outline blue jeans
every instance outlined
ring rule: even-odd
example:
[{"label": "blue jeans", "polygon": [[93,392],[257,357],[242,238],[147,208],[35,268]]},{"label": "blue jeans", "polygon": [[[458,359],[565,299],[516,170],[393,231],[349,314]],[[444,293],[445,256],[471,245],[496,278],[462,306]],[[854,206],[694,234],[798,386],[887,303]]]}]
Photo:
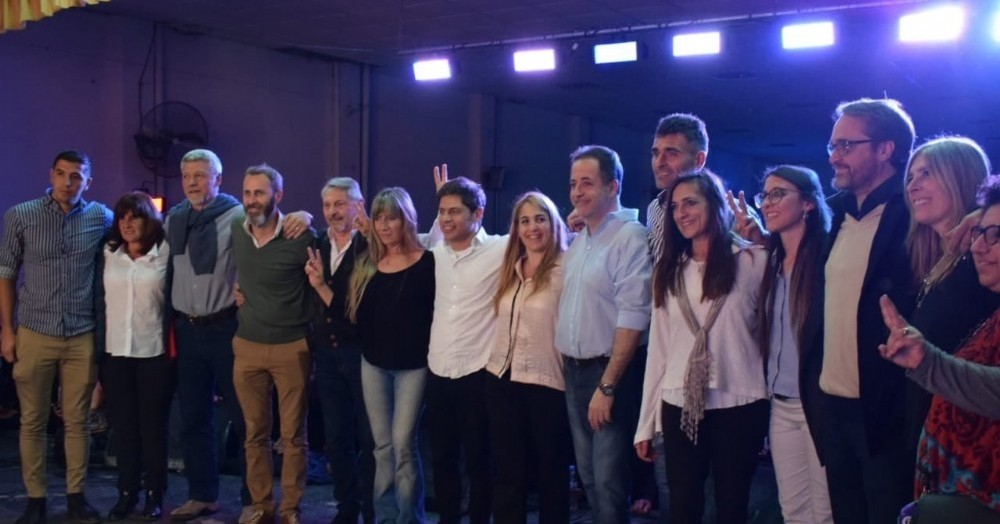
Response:
[{"label": "blue jeans", "polygon": [[[177,388],[182,427],[181,431],[184,463],[189,492],[188,498],[204,502],[216,502],[219,494],[219,461],[216,453],[217,447],[214,398],[217,393],[221,397],[225,415],[231,422],[231,428],[241,445],[245,439],[245,422],[233,385],[233,357],[232,342],[238,324],[234,315],[209,324],[195,325],[179,315],[174,322],[178,353],[177,367],[178,375]],[[245,452],[242,444],[238,455],[242,480],[241,501],[244,507],[252,502],[245,480]]]},{"label": "blue jeans", "polygon": [[313,357],[316,387],[318,392],[323,419],[326,449],[334,484],[333,490],[337,505],[337,518],[339,522],[356,522],[358,515],[363,513],[367,523],[373,514],[372,496],[375,466],[371,431],[365,410],[361,380],[361,358],[359,348],[346,345],[332,347],[328,344],[317,344]]},{"label": "blue jeans", "polygon": [[423,475],[418,442],[418,430],[423,407],[424,391],[428,373],[426,367],[410,370],[391,370],[379,368],[362,359],[361,374],[365,405],[371,427],[374,444],[374,455],[376,464],[373,499],[376,518],[378,523],[422,524],[426,521],[424,511]]},{"label": "blue jeans", "polygon": [[587,414],[590,402],[600,383],[606,364],[606,360],[590,360],[583,364],[571,359],[564,359],[564,376],[566,384],[566,400],[578,472],[592,512],[592,522],[596,524],[629,523],[628,499],[632,483],[631,466],[632,445],[637,419],[636,386],[635,358],[615,388],[615,399],[612,409],[612,423],[594,432],[589,425]]}]

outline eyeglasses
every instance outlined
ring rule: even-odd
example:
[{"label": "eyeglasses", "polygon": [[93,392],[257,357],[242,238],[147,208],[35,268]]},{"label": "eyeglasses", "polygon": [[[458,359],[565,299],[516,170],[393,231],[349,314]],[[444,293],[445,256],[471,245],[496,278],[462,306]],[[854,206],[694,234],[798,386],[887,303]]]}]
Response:
[{"label": "eyeglasses", "polygon": [[972,242],[977,241],[980,236],[984,236],[984,241],[986,245],[991,246],[996,245],[1000,240],[1000,224],[996,224],[984,227],[977,226],[971,227]]},{"label": "eyeglasses", "polygon": [[763,192],[759,193],[754,196],[754,202],[758,208],[762,208],[764,206],[765,202],[773,205],[778,203],[787,195],[791,193],[802,193],[799,190],[782,188],[776,188],[768,192]]},{"label": "eyeglasses", "polygon": [[829,155],[832,156],[836,152],[841,155],[845,155],[849,153],[851,147],[855,145],[867,143],[875,142],[877,141],[874,139],[854,140],[840,139],[827,144],[826,148]]}]

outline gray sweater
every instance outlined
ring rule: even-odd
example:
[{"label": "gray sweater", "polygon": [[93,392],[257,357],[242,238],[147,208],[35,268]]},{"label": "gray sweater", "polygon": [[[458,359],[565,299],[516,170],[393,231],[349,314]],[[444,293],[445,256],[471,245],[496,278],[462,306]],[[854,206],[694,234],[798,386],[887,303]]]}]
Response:
[{"label": "gray sweater", "polygon": [[996,420],[1000,419],[1000,367],[988,366],[967,361],[948,354],[928,343],[926,356],[918,367],[906,372],[907,376],[916,383],[933,394],[939,396],[965,410]]}]

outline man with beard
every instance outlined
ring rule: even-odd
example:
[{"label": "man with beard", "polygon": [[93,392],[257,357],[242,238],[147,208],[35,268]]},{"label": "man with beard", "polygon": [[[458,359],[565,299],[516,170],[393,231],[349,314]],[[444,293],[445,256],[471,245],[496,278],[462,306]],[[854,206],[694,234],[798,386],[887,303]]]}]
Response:
[{"label": "man with beard", "polygon": [[823,392],[823,419],[837,422],[824,425],[823,449],[834,520],[839,523],[858,524],[892,522],[912,494],[914,458],[903,452],[903,378],[902,369],[881,358],[876,350],[888,334],[881,316],[879,297],[886,293],[906,317],[913,306],[914,284],[905,243],[910,217],[904,194],[903,178],[914,139],[914,124],[897,101],[862,99],[840,104],[834,114],[835,121],[828,146],[830,164],[834,169],[833,187],[841,191],[827,200],[833,211],[832,227],[825,253],[824,352],[819,385]]},{"label": "man with beard", "polygon": [[[171,513],[171,520],[185,521],[212,514],[219,510],[219,463],[216,452],[215,398],[221,397],[225,418],[231,421],[230,430],[241,443],[245,437],[244,419],[233,386],[233,357],[232,340],[237,328],[236,308],[234,294],[236,271],[232,251],[232,223],[243,220],[243,209],[237,199],[220,191],[223,167],[219,157],[211,150],[197,149],[186,153],[181,161],[182,185],[186,200],[170,209],[166,219],[167,238],[170,248],[173,279],[171,303],[176,313],[174,328],[178,350],[178,396],[181,418],[181,437],[185,476],[188,482],[188,500]],[[286,218],[283,233],[293,238],[307,231],[311,215],[297,211]],[[238,521],[245,524],[251,512],[251,498],[243,478],[241,484],[242,513]],[[238,454],[241,474],[245,476],[245,457],[242,445]]]},{"label": "man with beard", "polygon": [[232,225],[233,247],[240,289],[246,299],[238,312],[239,325],[233,343],[233,382],[244,416],[246,427],[247,484],[252,498],[252,509],[248,522],[269,522],[274,518],[273,473],[271,449],[272,411],[272,387],[277,389],[282,457],[281,485],[283,497],[278,512],[281,524],[298,524],[301,499],[305,490],[307,463],[306,419],[311,361],[307,339],[314,310],[314,300],[304,268],[316,236],[312,230],[294,240],[284,235],[285,218],[277,206],[283,197],[283,179],[279,172],[265,163],[246,169],[243,186],[243,204],[247,219]]}]

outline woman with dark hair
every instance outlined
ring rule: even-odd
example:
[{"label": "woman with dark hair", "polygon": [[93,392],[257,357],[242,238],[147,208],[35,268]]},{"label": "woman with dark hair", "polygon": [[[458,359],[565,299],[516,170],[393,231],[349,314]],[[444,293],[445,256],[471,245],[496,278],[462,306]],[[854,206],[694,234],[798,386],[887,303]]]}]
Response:
[{"label": "woman with dark hair", "polygon": [[[945,234],[953,228],[970,212],[976,208],[976,191],[990,172],[990,161],[977,143],[965,137],[952,136],[932,139],[915,149],[910,158],[906,178],[906,200],[912,214],[907,243],[914,275],[919,280],[920,291],[912,317],[913,325],[938,347],[949,353],[954,352],[975,326],[992,313],[1000,303],[999,296],[980,286],[971,254],[948,254],[943,248]],[[906,444],[914,454],[931,401],[931,395],[913,383],[907,383],[904,426]]]},{"label": "woman with dark hair", "polygon": [[493,303],[497,318],[495,340],[485,368],[489,375],[485,388],[496,471],[492,501],[494,522],[498,524],[522,524],[526,521],[529,478],[535,478],[539,497],[539,522],[543,524],[569,523],[569,487],[567,475],[570,456],[566,444],[570,437],[561,357],[554,344],[558,306],[563,285],[562,253],[567,249],[566,231],[555,204],[542,193],[530,192],[520,196],[514,207],[507,246],[499,274],[499,282]]},{"label": "woman with dark hair", "polygon": [[733,217],[716,176],[705,169],[680,177],[669,191],[670,212],[665,214],[664,239],[661,255],[654,269],[653,294],[654,304],[640,418],[634,445],[640,458],[653,461],[652,441],[655,431],[661,427],[664,437],[664,460],[669,489],[670,522],[677,524],[701,524],[704,504],[704,484],[710,469],[714,480],[717,522],[725,524],[746,523],[750,484],[767,428],[768,403],[763,372],[763,355],[757,343],[757,311],[760,284],[768,256],[758,247],[749,247],[731,232]]},{"label": "woman with dark hair", "polygon": [[116,521],[128,518],[138,502],[140,486],[146,491],[144,507],[140,516],[143,520],[154,521],[162,517],[163,496],[167,486],[167,454],[168,414],[174,386],[174,365],[167,349],[169,337],[169,302],[168,247],[165,241],[162,217],[148,194],[134,191],[122,197],[114,206],[114,221],[105,246],[97,278],[97,299],[98,327],[95,337],[97,352],[101,359],[99,374],[105,397],[117,459],[119,498],[108,514],[108,520]]},{"label": "woman with dark hair", "polygon": [[760,287],[762,304],[759,310],[759,344],[767,358],[766,380],[771,402],[770,443],[783,518],[786,523],[820,524],[833,522],[825,471],[818,456],[820,400],[819,377],[822,366],[822,251],[830,226],[831,212],[825,201],[821,184],[816,173],[804,167],[784,165],[769,169],[765,174],[763,191],[754,197],[769,233],[764,245],[770,257]]},{"label": "woman with dark hair", "polygon": [[[913,524],[932,524],[957,522],[1000,523],[1000,429],[1000,308],[996,308],[975,326],[953,355],[943,350],[915,326],[906,322],[886,295],[881,300],[883,319],[890,332],[887,342],[879,347],[881,355],[907,370],[906,376],[933,396],[918,446],[917,459],[916,506],[904,509],[904,515],[910,515]],[[972,229],[972,256],[979,284],[995,296],[1000,296],[1000,176],[987,177],[980,194],[980,201],[983,211],[980,223]],[[966,311],[956,303],[952,307]]]},{"label": "woman with dark hair", "polygon": [[360,256],[351,277],[345,310],[348,318],[358,326],[362,353],[362,390],[374,442],[375,470],[373,502],[377,522],[425,523],[422,468],[417,435],[424,404],[424,393],[427,376],[427,359],[435,294],[435,267],[433,254],[423,249],[418,239],[416,212],[409,194],[402,188],[395,187],[381,190],[372,201],[370,231],[367,236],[368,251]]}]

